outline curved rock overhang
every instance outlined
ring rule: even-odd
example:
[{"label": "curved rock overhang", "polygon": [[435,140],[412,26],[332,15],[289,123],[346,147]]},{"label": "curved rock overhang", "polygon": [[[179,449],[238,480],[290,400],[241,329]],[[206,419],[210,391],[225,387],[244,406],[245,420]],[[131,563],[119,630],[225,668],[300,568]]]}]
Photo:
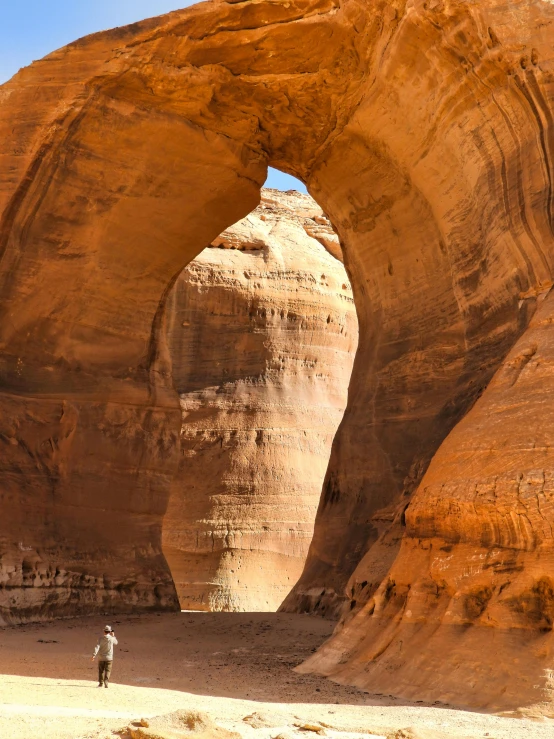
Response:
[{"label": "curved rock overhang", "polygon": [[[345,418],[336,439],[307,568],[296,592],[305,601],[322,582],[329,601],[342,597],[342,587],[378,535],[371,517],[386,505],[412,493],[441,442],[474,403],[535,312],[538,295],[552,284],[553,73],[552,28],[554,8],[547,2],[377,2],[357,0],[299,0],[260,2],[213,2],[81,40],[29,67],[0,89],[0,434],[2,619],[6,620],[116,608],[177,607],[174,590],[160,549],[161,522],[177,457],[179,406],[166,377],[156,371],[156,338],[168,285],[201,249],[256,206],[268,163],[301,178],[336,226],[344,247],[360,320],[360,341]],[[368,686],[383,678],[373,667],[402,642],[392,625],[409,617],[400,604],[390,615],[361,610],[318,668],[342,676]],[[435,547],[434,531],[444,529],[469,593],[474,571],[464,567],[471,548],[498,544],[488,535],[478,543],[459,508],[448,510],[453,526],[438,526],[446,511],[420,495],[428,507],[423,528],[410,524],[408,536],[418,551]],[[551,635],[533,620],[525,622],[525,638],[542,640],[526,670],[527,701],[545,696]],[[475,686],[490,685],[496,659],[490,648],[477,649],[489,600],[482,611],[470,610],[463,628],[474,634]],[[548,558],[537,554],[536,565],[510,597],[549,603]],[[379,653],[349,659],[348,652],[368,623],[391,635]],[[444,643],[424,641],[424,654],[438,654],[447,674],[468,644],[445,656]],[[551,548],[550,528],[531,525],[534,553]],[[499,619],[497,630],[516,648],[522,631],[518,622]],[[518,475],[548,466],[549,458],[529,450]],[[385,667],[404,693],[406,662],[400,657]],[[435,672],[422,670],[410,676],[414,690],[432,689]],[[455,495],[469,500],[482,476],[477,466]],[[492,450],[499,443],[498,427],[492,423],[483,433]],[[506,688],[498,703],[515,701],[516,674]],[[517,485],[510,487],[505,499],[519,517]],[[404,545],[394,567],[413,557]],[[527,414],[530,439],[540,421]],[[406,575],[402,587],[411,588],[415,575]]]}]

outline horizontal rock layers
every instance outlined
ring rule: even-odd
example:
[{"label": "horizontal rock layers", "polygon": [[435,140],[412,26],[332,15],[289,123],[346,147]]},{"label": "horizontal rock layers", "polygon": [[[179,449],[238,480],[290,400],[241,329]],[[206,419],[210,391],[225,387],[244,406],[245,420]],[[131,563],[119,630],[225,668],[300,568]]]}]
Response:
[{"label": "horizontal rock layers", "polygon": [[[381,690],[447,702],[459,700],[460,684],[465,685],[465,700],[475,705],[503,709],[531,702],[551,704],[553,686],[550,676],[554,649],[552,634],[554,619],[554,462],[551,442],[554,422],[550,401],[554,380],[554,293],[549,290],[528,329],[517,343],[478,402],[449,435],[433,459],[406,514],[406,531],[398,556],[373,597],[302,669],[317,669],[354,684],[379,684]],[[485,662],[482,655],[490,651],[492,640],[495,658]],[[443,668],[446,654],[451,673]]]},{"label": "horizontal rock layers", "polygon": [[[23,71],[0,89],[0,579],[0,622],[112,610],[177,609],[178,599],[161,547],[161,525],[177,464],[181,416],[178,399],[169,379],[155,370],[158,323],[168,286],[203,246],[257,205],[265,166],[243,155],[240,147],[217,135],[205,161],[204,179],[190,165],[206,148],[206,132],[182,118],[100,93],[100,87],[116,80],[108,69],[128,43],[165,23],[160,19],[88,38]],[[188,192],[193,192],[215,209],[208,219]],[[129,77],[124,86],[128,90],[136,84]]]},{"label": "horizontal rock layers", "polygon": [[[416,511],[422,475],[442,442],[475,402],[534,315],[540,290],[552,283],[552,127],[554,7],[541,0],[465,2],[299,0],[264,2],[214,2],[80,41],[30,67],[0,89],[0,318],[2,453],[0,464],[2,566],[13,587],[1,595],[9,618],[119,604],[175,606],[168,573],[161,562],[161,523],[176,466],[181,413],[167,375],[157,370],[160,325],[170,285],[182,268],[221,232],[253,210],[269,163],[301,178],[338,229],[360,319],[360,339],[345,416],[335,440],[306,569],[288,604],[298,608],[335,607],[348,580],[361,603],[380,592],[382,573],[356,575],[357,565],[365,567],[391,505],[399,513],[398,524],[411,520],[400,504],[412,497]],[[428,639],[422,646],[422,658],[441,661],[440,671],[414,672],[413,691],[433,692],[442,673],[450,676],[465,654],[482,676],[497,663],[491,640],[477,652],[461,639],[451,651]],[[367,623],[360,615],[341,631],[342,644],[320,667],[330,673],[347,663]],[[519,657],[515,626],[506,626],[506,666]],[[383,648],[404,662],[403,639],[394,630]],[[459,542],[473,527],[464,510],[453,523]],[[540,551],[532,574],[537,582],[549,575],[549,561]],[[517,669],[506,669],[505,703],[515,695]],[[452,693],[457,702],[476,702],[463,680]],[[374,640],[399,618],[383,611]],[[54,579],[68,561],[72,575],[57,592]],[[534,684],[546,690],[547,676],[533,663]],[[364,686],[377,684],[370,656]],[[468,635],[481,633],[477,615],[464,629]],[[548,641],[537,622],[528,634]],[[118,525],[115,541],[105,521]],[[506,499],[518,506],[515,488]],[[463,566],[462,547],[453,556]],[[425,529],[421,547],[431,546]]]},{"label": "horizontal rock layers", "polygon": [[181,435],[181,462],[172,490],[163,525],[163,550],[171,569],[182,609],[200,610],[276,610],[301,574],[313,530],[314,519],[329,458],[332,440],[343,415],[357,340],[357,322],[351,290],[343,265],[325,248],[340,254],[339,242],[319,208],[309,196],[264,189],[261,205],[245,219],[228,230],[187,267],[176,283],[166,303],[167,341],[174,385],[180,397],[183,420]]},{"label": "horizontal rock layers", "polygon": [[[439,444],[479,396],[534,311],[536,290],[551,283],[550,157],[541,144],[550,111],[552,56],[546,44],[545,28],[552,28],[551,8],[543,4],[525,4],[520,21],[503,22],[502,5],[483,3],[478,10],[464,3],[437,4],[409,3],[405,13],[391,8],[383,17],[392,25],[371,93],[327,151],[326,163],[311,173],[310,190],[336,224],[343,243],[360,319],[360,344],[352,378],[350,401],[334,446],[305,572],[286,604],[286,608],[343,612],[370,599],[398,550],[400,538],[396,533],[372,555],[371,548],[383,533],[382,518],[390,514],[401,524],[402,514]],[[347,173],[331,181],[330,171]],[[535,185],[541,194],[536,200],[531,193]],[[372,561],[369,573],[362,560]],[[402,87],[409,75],[411,88]],[[449,85],[456,78],[461,87]]]}]

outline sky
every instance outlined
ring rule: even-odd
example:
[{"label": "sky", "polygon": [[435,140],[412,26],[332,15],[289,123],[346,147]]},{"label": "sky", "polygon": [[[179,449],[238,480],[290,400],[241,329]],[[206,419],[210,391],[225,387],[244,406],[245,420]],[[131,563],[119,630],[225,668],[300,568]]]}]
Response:
[{"label": "sky", "polygon": [[[194,3],[188,0],[99,0],[0,0],[0,84],[8,80],[21,68],[76,39],[91,33],[123,25],[185,7]],[[307,191],[303,184],[286,174],[270,169],[267,186],[283,190],[292,189]]]}]

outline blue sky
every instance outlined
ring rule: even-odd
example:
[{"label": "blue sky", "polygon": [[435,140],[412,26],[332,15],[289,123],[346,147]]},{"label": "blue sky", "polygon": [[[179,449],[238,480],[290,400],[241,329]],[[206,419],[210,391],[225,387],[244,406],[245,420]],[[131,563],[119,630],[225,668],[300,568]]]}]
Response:
[{"label": "blue sky", "polygon": [[[6,81],[22,67],[58,48],[80,37],[98,31],[134,22],[142,19],[185,7],[194,3],[186,0],[110,0],[0,0],[0,84]],[[267,185],[280,189],[299,189],[305,192],[305,188],[297,179],[271,169]]]}]

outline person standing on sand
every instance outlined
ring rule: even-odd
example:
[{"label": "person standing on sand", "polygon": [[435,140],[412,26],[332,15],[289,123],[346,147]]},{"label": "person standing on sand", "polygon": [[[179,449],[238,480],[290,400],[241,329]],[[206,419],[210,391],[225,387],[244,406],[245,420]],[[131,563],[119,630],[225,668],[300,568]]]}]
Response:
[{"label": "person standing on sand", "polygon": [[98,687],[103,687],[108,688],[108,685],[111,673],[113,661],[113,647],[119,643],[111,627],[107,625],[104,630],[104,634],[99,639],[92,658],[93,662],[98,655],[99,682]]}]

